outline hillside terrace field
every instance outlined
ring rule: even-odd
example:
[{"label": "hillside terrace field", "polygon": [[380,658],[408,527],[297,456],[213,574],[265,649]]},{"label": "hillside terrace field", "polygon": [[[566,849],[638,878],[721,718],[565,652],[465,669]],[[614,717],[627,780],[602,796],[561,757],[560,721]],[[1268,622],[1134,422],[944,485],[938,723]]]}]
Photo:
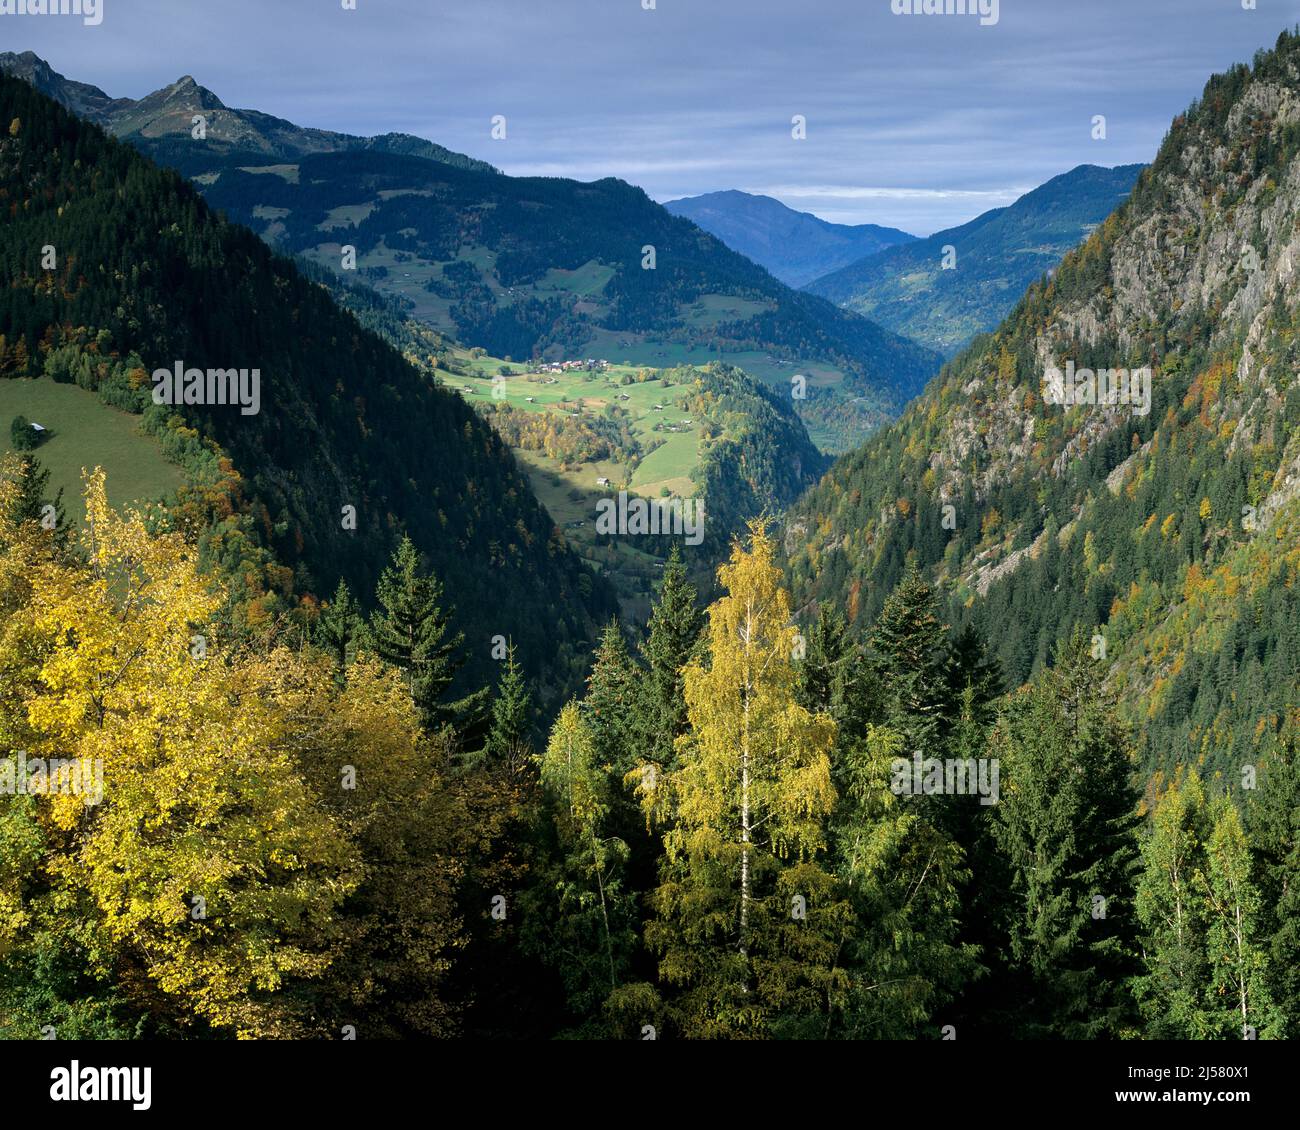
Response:
[{"label": "hillside terrace field", "polygon": [[[455,360],[474,375],[438,371],[446,386],[482,408],[498,402],[526,412],[602,415],[611,404],[620,407],[631,416],[632,430],[645,452],[657,440],[662,445],[645,454],[635,469],[624,462],[601,460],[565,467],[542,451],[514,449],[535,493],[578,552],[614,580],[626,617],[642,617],[647,613],[650,585],[663,560],[639,550],[623,537],[607,545],[598,544],[594,522],[597,500],[621,489],[652,499],[664,494],[688,498],[696,489],[690,475],[700,456],[701,420],[690,418],[678,403],[690,386],[666,383],[658,376],[638,380],[648,370],[629,365],[611,365],[603,371],[573,371],[562,373],[525,373],[532,366],[483,355],[475,357],[458,349]],[[504,399],[494,400],[494,388],[504,388]],[[508,370],[503,386],[495,380]]]},{"label": "hillside terrace field", "polygon": [[[560,374],[524,374],[525,366],[485,357],[474,360],[465,359],[478,375],[470,376],[439,372],[440,379],[472,403],[504,403],[522,411],[602,414],[610,406],[620,407],[632,417],[633,429],[644,449],[659,440],[663,445],[647,455],[636,470],[614,464],[600,471],[592,465],[592,475],[576,471],[580,482],[606,476],[615,490],[623,487],[649,497],[657,497],[665,491],[682,498],[693,493],[694,486],[689,477],[699,455],[700,420],[690,418],[677,402],[688,390],[686,385],[667,385],[659,378],[636,380],[642,369],[617,364],[602,372],[572,372]],[[501,386],[497,382],[503,367],[512,371]],[[493,396],[497,387],[505,391],[499,400]],[[623,377],[632,377],[632,383],[620,384]]]}]

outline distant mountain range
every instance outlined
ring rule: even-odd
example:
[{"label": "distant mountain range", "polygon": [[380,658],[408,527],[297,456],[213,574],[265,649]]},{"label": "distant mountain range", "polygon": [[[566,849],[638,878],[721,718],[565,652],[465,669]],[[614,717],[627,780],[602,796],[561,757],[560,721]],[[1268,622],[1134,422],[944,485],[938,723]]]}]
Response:
[{"label": "distant mountain range", "polygon": [[[381,293],[405,301],[414,316],[465,344],[513,359],[595,357],[654,367],[724,359],[788,395],[823,450],[847,450],[897,414],[939,368],[941,356],[819,297],[791,289],[714,237],[655,203],[640,189],[613,178],[587,183],[557,178],[514,178],[491,166],[403,134],[366,139],[308,129],[253,111],[227,109],[217,96],[187,77],[138,101],[113,99],[97,88],[69,81],[32,53],[0,56],[0,71],[7,70],[187,176],[228,217],[252,227],[271,245],[344,274],[343,246],[355,247],[357,273]],[[203,118],[204,136],[193,135],[195,116]]]},{"label": "distant mountain range", "polygon": [[117,136],[141,143],[156,158],[162,158],[179,145],[181,154],[193,142],[194,116],[202,116],[207,149],[213,152],[289,160],[310,154],[355,151],[374,151],[411,155],[483,172],[495,172],[494,167],[409,134],[392,133],[368,138],[302,127],[262,112],[227,108],[218,96],[188,76],[139,100],[111,97],[98,87],[69,79],[54,71],[44,59],[29,51],[0,53],[0,70],[23,80],[83,118],[93,122]]},{"label": "distant mountain range", "polygon": [[768,269],[776,278],[793,287],[801,287],[821,277],[889,248],[913,241],[917,238],[901,230],[873,225],[839,225],[790,208],[770,197],[729,190],[669,201],[664,206],[675,215],[686,218],[717,237],[729,247]]},{"label": "distant mountain range", "polygon": [[[1052,269],[1126,199],[1144,166],[1130,165],[1110,169],[1085,164],[1053,179],[1006,207],[988,211],[969,223],[871,255],[809,283],[805,289],[870,318],[918,342],[952,356],[978,334],[994,329],[1032,284]],[[955,252],[955,267],[944,269],[945,249]]]}]

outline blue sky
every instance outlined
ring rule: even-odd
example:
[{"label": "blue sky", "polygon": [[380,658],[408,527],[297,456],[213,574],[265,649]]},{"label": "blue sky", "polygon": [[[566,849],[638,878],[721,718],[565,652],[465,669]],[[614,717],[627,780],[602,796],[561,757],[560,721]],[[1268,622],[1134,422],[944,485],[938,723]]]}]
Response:
[{"label": "blue sky", "polygon": [[[489,161],[510,173],[629,179],[659,200],[727,188],[766,193],[835,222],[875,222],[924,234],[965,221],[1082,162],[1110,165],[1151,160],[1173,116],[1199,94],[1210,74],[1251,56],[1300,19],[1300,0],[1258,0],[1254,11],[1238,0],[999,0],[997,24],[982,27],[978,16],[895,16],[889,0],[657,0],[653,11],[637,0],[357,0],[354,12],[333,0],[104,0],[104,20],[95,28],[68,17],[0,16],[0,50],[34,50],[68,77],[94,83],[113,95],[138,97],[188,72],[232,106],[256,108],[302,124],[357,133],[410,132]],[[1092,140],[1092,118],[1107,116],[1107,140]],[[790,137],[794,114],[807,118],[807,140]],[[506,116],[507,138],[491,140],[491,118]]]}]

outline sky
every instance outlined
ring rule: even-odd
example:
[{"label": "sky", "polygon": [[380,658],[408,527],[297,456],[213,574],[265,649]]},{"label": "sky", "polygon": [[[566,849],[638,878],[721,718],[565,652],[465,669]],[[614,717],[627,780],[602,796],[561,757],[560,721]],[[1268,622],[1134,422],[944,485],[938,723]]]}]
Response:
[{"label": "sky", "polygon": [[[95,27],[74,16],[0,15],[0,50],[33,50],[69,78],[97,85],[113,96],[139,97],[188,73],[232,107],[258,109],[301,124],[363,135],[406,131],[490,162],[510,174],[628,179],[659,201],[730,188],[768,195],[833,222],[882,224],[922,235],[965,222],[1084,162],[1110,166],[1152,160],[1172,118],[1199,95],[1210,75],[1249,58],[1300,21],[1300,0],[998,0],[996,23],[974,15],[895,15],[904,0],[354,0],[239,0],[102,0],[102,21]],[[505,117],[505,138],[492,138],[492,119]],[[1097,115],[1105,116],[1105,139],[1093,138]],[[804,138],[794,138],[796,114],[806,122]]]}]

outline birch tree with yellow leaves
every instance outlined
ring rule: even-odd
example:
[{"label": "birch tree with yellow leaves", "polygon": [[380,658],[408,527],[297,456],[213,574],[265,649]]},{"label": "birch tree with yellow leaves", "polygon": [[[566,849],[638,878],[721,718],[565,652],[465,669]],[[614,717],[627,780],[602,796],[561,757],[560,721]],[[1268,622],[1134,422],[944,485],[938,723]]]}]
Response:
[{"label": "birch tree with yellow leaves", "polygon": [[718,577],[727,594],[708,608],[707,654],[683,669],[689,730],[678,741],[679,770],[642,782],[642,796],[652,813],[667,824],[661,882],[652,899],[658,917],[647,926],[647,942],[660,956],[660,972],[676,1022],[687,1037],[765,1038],[779,1033],[780,1022],[823,1011],[846,984],[835,960],[851,912],[825,862],[827,821],[836,801],[829,756],[835,740],[835,723],[825,714],[813,714],[797,702],[796,635],[771,536],[761,521],[750,525],[748,547],[737,543]]}]

